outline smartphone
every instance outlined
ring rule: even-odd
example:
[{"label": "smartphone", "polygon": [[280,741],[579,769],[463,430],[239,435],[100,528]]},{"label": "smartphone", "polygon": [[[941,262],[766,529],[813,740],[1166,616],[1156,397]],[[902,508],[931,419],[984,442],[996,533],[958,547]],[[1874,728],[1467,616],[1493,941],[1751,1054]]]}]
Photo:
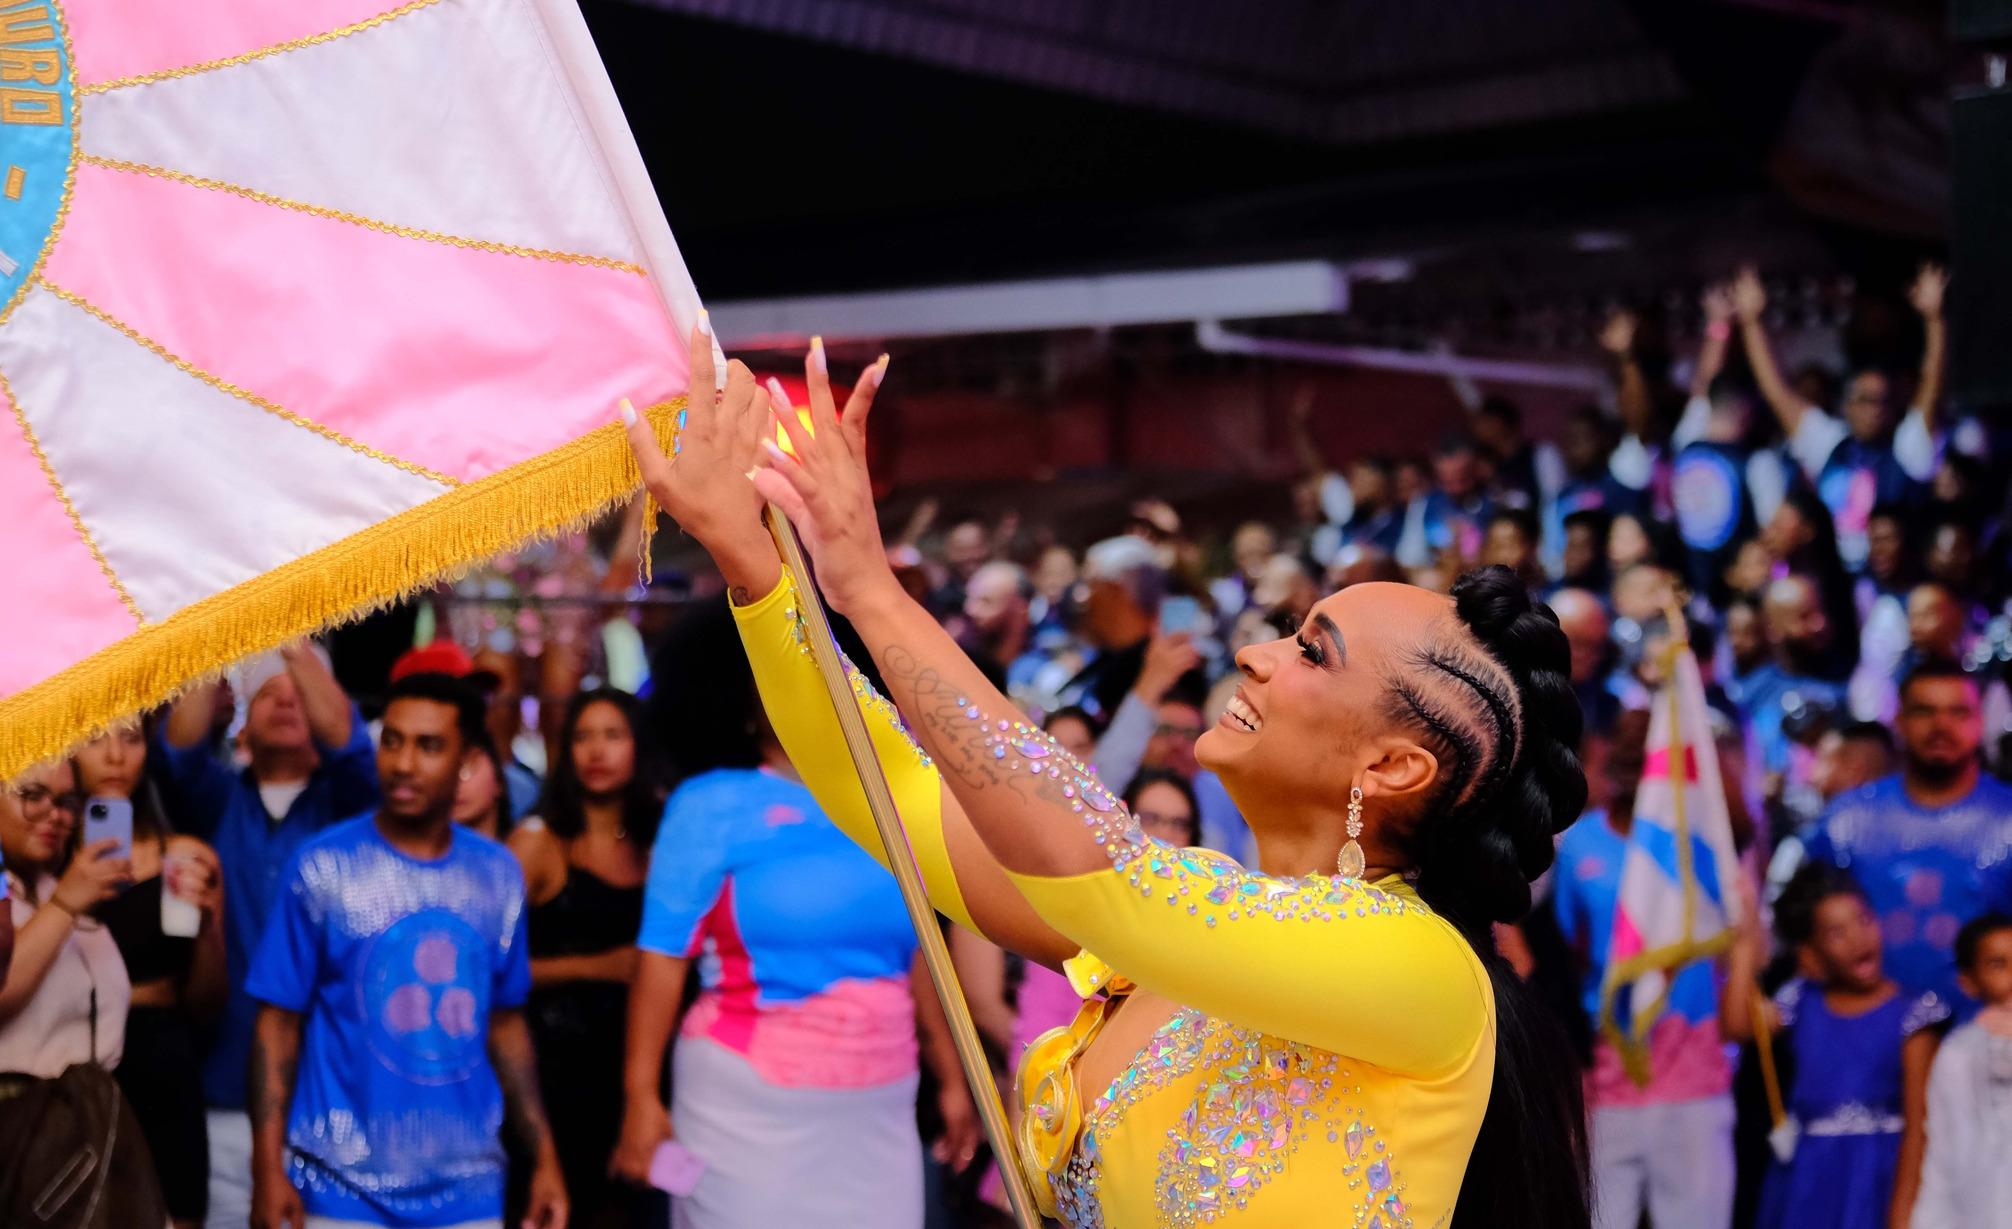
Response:
[{"label": "smartphone", "polygon": [[1176,595],[1164,598],[1160,604],[1159,623],[1161,632],[1167,634],[1192,633],[1200,630],[1203,620],[1203,612],[1200,602],[1192,597]]},{"label": "smartphone", "polygon": [[652,1185],[675,1196],[688,1196],[693,1193],[705,1168],[703,1160],[674,1140],[665,1140],[657,1149],[653,1156],[648,1178]]},{"label": "smartphone", "polygon": [[122,797],[90,797],[85,806],[83,842],[86,846],[107,838],[114,838],[120,843],[112,856],[123,859],[130,859],[132,854],[133,808],[130,799]]}]

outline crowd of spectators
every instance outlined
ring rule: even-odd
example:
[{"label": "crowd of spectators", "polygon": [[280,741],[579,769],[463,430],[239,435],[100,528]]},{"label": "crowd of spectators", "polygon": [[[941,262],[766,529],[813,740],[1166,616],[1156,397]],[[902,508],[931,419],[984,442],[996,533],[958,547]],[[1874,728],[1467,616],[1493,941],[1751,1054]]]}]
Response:
[{"label": "crowd of spectators", "polygon": [[[1524,925],[1499,931],[1503,953],[1549,996],[1584,1057],[1595,1180],[1603,1228],[2008,1224],[2003,1157],[2012,1133],[2012,813],[2008,624],[2012,553],[1999,502],[2012,457],[1990,426],[1942,407],[1944,274],[1931,266],[1908,289],[1923,341],[1914,371],[1779,369],[1767,325],[1767,290],[1751,269],[1703,293],[1698,351],[1669,364],[1644,360],[1633,315],[1617,311],[1599,338],[1615,391],[1537,439],[1513,400],[1463,389],[1469,419],[1422,456],[1326,455],[1308,428],[1317,414],[1366,411],[1298,398],[1289,411],[1300,475],[1292,520],[1192,528],[1173,505],[1142,499],[1091,543],[1033,516],[918,522],[890,548],[903,579],[1018,704],[1122,793],[1149,832],[1257,861],[1251,837],[1219,780],[1195,764],[1195,738],[1226,715],[1241,647],[1293,633],[1321,593],[1359,583],[1403,581],[1443,591],[1473,566],[1508,566],[1554,609],[1570,640],[1593,797]],[[789,1179],[724,1161],[748,1137],[789,1156],[788,1122],[853,1123],[867,1159],[935,1149],[926,1215],[934,1224],[981,1223],[1000,1193],[968,1160],[974,1119],[887,878],[827,829],[774,744],[719,609],[699,609],[668,635],[611,601],[564,671],[512,647],[433,640],[403,658],[381,692],[352,698],[314,648],[298,645],[0,791],[0,823],[15,938],[0,1011],[0,1079],[49,1078],[90,1057],[119,1071],[177,1225],[272,1225],[295,1189],[320,1216],[420,1225],[548,1213],[562,1184],[579,1225],[662,1223],[639,1191],[670,1134],[716,1148],[707,1176],[678,1175],[694,1225],[731,1224],[742,1193]],[[1753,900],[1736,942],[1675,978],[1645,1085],[1623,1070],[1597,1026],[1606,952],[1653,690],[1679,623],[1702,664]],[[951,947],[1003,1079],[1026,1041],[1075,1010],[1067,982],[959,932]],[[777,1002],[822,1003],[842,968],[871,970],[874,1041],[845,1072],[791,1052],[818,1035],[765,1017]],[[134,801],[131,857],[78,841],[80,806],[105,795]],[[343,939],[347,913],[392,908],[433,920],[364,950]],[[814,873],[833,885],[826,921],[770,889]],[[195,934],[170,939],[149,923],[165,892],[201,911]],[[383,989],[360,1013],[331,987]],[[793,1103],[768,1085],[856,1098]],[[866,1216],[885,1216],[886,1184],[868,1183]]]}]

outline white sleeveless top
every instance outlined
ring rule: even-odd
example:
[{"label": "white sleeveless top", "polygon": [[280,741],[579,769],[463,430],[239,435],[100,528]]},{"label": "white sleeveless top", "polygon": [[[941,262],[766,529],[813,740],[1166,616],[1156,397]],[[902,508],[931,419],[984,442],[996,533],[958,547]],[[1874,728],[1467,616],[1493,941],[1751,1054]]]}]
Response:
[{"label": "white sleeveless top", "polygon": [[[89,917],[76,921],[36,990],[20,1012],[0,1024],[0,1072],[16,1072],[52,1079],[71,1066],[88,1060],[91,1049],[91,996],[96,989],[96,1058],[107,1069],[115,1068],[121,1057],[132,986],[112,932]],[[8,871],[8,901],[17,935],[37,911],[20,878]],[[35,897],[43,908],[59,908],[48,901],[57,881],[45,876],[38,882]]]}]

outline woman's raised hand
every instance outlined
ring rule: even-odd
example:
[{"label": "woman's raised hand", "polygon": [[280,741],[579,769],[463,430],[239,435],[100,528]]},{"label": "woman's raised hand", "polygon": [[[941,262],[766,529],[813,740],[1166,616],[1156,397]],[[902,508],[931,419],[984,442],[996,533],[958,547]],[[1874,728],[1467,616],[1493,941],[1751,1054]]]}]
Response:
[{"label": "woman's raised hand", "polygon": [[675,438],[675,457],[666,457],[649,422],[641,418],[625,398],[621,404],[622,418],[644,482],[654,499],[684,530],[712,550],[720,540],[749,532],[766,537],[760,526],[762,500],[748,479],[759,460],[758,443],[770,419],[769,392],[761,388],[749,368],[737,359],[728,363],[723,387],[717,378],[710,325],[703,313],[690,338],[690,378],[682,429]]},{"label": "woman's raised hand", "polygon": [[866,461],[865,429],[872,404],[889,362],[885,355],[869,367],[855,384],[842,418],[836,409],[821,341],[814,339],[806,364],[811,420],[807,428],[789,406],[779,384],[771,380],[772,400],[780,408],[774,418],[790,442],[792,456],[765,436],[762,443],[767,465],[754,474],[754,485],[761,495],[779,505],[799,532],[817,568],[819,586],[832,608],[851,615],[876,598],[902,594],[883,547]]}]

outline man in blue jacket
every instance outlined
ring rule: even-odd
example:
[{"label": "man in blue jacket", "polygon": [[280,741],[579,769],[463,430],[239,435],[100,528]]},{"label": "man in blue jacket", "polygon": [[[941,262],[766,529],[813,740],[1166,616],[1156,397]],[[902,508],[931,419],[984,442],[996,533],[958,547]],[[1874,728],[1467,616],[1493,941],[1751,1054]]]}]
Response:
[{"label": "man in blue jacket", "polygon": [[210,741],[223,690],[213,684],[193,688],[174,705],[160,731],[162,759],[181,799],[181,824],[214,845],[223,869],[229,996],[224,1014],[208,1040],[202,1073],[209,1135],[210,1201],[206,1224],[212,1229],[242,1229],[249,1219],[251,1198],[251,1127],[246,1112],[246,1075],[256,1006],[243,987],[270,913],[279,876],[301,844],[332,823],[375,806],[379,796],[374,752],[366,725],[316,647],[301,641],[247,663],[237,675],[238,692],[248,700],[241,741],[249,762],[242,769],[218,756]]}]

